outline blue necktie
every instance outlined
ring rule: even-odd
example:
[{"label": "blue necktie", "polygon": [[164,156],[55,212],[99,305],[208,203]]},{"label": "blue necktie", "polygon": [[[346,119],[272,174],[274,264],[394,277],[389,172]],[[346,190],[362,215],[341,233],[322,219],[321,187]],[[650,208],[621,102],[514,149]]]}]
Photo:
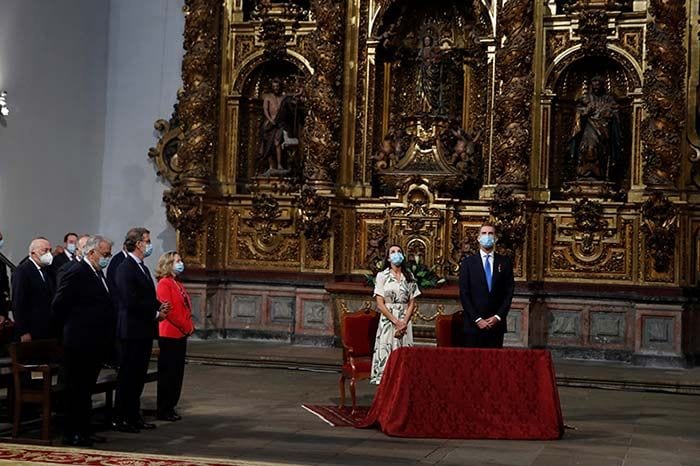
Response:
[{"label": "blue necktie", "polygon": [[489,260],[490,254],[486,254],[485,259],[484,268],[486,280],[489,292],[491,291],[492,283],[492,273],[490,264]]}]

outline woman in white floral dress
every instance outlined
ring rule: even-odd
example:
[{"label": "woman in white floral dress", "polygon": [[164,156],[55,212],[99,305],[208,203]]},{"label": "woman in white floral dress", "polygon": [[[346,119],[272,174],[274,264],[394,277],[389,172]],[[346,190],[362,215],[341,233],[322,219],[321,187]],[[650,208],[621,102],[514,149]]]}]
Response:
[{"label": "woman in white floral dress", "polygon": [[378,310],[382,313],[376,335],[371,371],[370,383],[380,384],[385,366],[391,352],[396,348],[413,345],[411,317],[415,309],[415,298],[421,294],[415,280],[405,266],[405,258],[402,248],[397,245],[391,245],[387,251],[386,260],[387,267],[376,275],[374,294]]}]

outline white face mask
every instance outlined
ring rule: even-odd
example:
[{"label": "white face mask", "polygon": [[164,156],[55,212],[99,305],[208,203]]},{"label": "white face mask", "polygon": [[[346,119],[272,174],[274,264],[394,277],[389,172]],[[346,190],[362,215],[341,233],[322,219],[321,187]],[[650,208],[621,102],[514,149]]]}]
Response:
[{"label": "white face mask", "polygon": [[38,258],[40,259],[40,263],[45,266],[49,266],[51,265],[53,260],[53,256],[51,252],[49,251]]}]

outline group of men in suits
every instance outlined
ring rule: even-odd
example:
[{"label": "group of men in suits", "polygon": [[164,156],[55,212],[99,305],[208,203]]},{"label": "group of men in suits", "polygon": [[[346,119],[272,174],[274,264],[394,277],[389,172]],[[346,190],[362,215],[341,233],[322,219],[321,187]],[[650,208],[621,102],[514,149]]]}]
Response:
[{"label": "group of men in suits", "polygon": [[41,339],[60,338],[63,346],[67,395],[65,443],[77,446],[87,446],[106,439],[95,434],[90,430],[91,395],[103,364],[111,362],[115,347],[119,346],[115,430],[137,433],[142,429],[156,428],[154,424],[145,422],[140,413],[140,402],[150,359],[153,339],[157,336],[157,323],[169,313],[169,305],[163,305],[156,299],[155,286],[148,269],[142,261],[153,252],[149,232],[146,228],[132,228],[127,234],[121,251],[112,258],[112,241],[100,236],[78,236],[72,233],[66,234],[64,251],[53,258],[50,242],[44,238],[35,238],[30,245],[28,258],[17,267],[12,278],[12,305],[17,340],[24,342]]}]

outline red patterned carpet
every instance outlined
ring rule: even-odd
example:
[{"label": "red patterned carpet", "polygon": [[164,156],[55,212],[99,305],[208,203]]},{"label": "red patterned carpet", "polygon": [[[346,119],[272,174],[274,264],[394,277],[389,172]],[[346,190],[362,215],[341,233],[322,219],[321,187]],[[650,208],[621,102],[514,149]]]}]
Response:
[{"label": "red patterned carpet", "polygon": [[369,407],[357,407],[355,414],[351,413],[351,407],[339,408],[335,406],[330,406],[303,404],[301,407],[320,418],[333,427],[352,427],[360,421],[364,419],[369,411]]},{"label": "red patterned carpet", "polygon": [[47,446],[36,446],[13,444],[0,444],[0,465],[33,466],[60,465],[91,466],[273,466],[278,463],[258,462],[189,457],[114,452],[98,450],[79,449]]}]

